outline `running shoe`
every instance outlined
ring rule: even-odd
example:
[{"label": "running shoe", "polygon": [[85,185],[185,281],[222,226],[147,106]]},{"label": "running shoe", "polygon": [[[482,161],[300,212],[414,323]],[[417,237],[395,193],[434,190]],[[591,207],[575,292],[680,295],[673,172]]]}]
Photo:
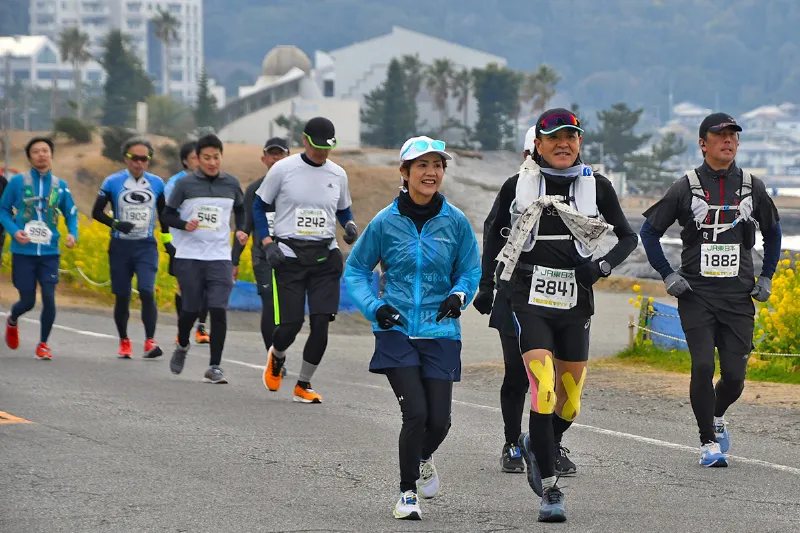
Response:
[{"label": "running shoe", "polygon": [[719,443],[713,441],[712,443],[708,443],[701,446],[701,455],[699,463],[700,465],[708,467],[728,467],[726,455],[722,453]]},{"label": "running shoe", "polygon": [[529,485],[537,496],[542,496],[542,481],[540,472],[535,458],[530,447],[530,437],[528,431],[520,435],[519,444],[522,451],[522,456],[526,464],[526,472]]},{"label": "running shoe", "polygon": [[127,338],[120,340],[118,356],[122,359],[130,359],[132,354],[132,349],[130,340]]},{"label": "running shoe", "polygon": [[206,383],[217,384],[227,384],[228,380],[224,376],[222,369],[217,365],[212,365],[206,372],[202,381]]},{"label": "running shoe", "polygon": [[177,375],[181,373],[183,369],[185,362],[186,357],[189,350],[189,346],[183,347],[176,343],[170,362],[170,369],[172,373]]},{"label": "running shoe", "polygon": [[17,325],[11,325],[9,317],[6,323],[6,332],[5,337],[7,345],[10,349],[15,350],[19,347],[19,331]]},{"label": "running shoe", "polygon": [[562,522],[566,521],[564,497],[563,493],[557,485],[543,490],[543,493],[538,518],[538,522]]},{"label": "running shoe", "polygon": [[278,391],[280,387],[283,375],[282,368],[285,362],[285,358],[281,360],[273,356],[274,349],[271,346],[268,353],[268,359],[263,373],[262,382],[267,389],[271,391]]},{"label": "running shoe", "polygon": [[402,493],[400,498],[395,507],[394,512],[394,518],[406,520],[421,520],[421,511],[417,494],[413,491],[409,490]]},{"label": "running shoe", "polygon": [[147,359],[151,359],[159,357],[164,354],[162,350],[152,338],[145,340],[144,349],[144,353],[143,357]]},{"label": "running shoe", "polygon": [[195,335],[195,339],[197,344],[206,344],[210,343],[210,336],[206,329],[204,325],[199,324],[196,329]]},{"label": "running shoe", "polygon": [[309,383],[303,385],[299,383],[295,386],[293,400],[295,402],[310,404],[310,403],[317,404],[322,403],[321,396],[315,392]]},{"label": "running shoe", "polygon": [[716,420],[714,426],[714,431],[717,442],[720,446],[720,451],[723,453],[727,453],[729,449],[730,445],[730,440],[729,433],[727,429],[727,423],[723,417],[717,418],[715,416]]},{"label": "running shoe", "polygon": [[557,443],[556,448],[555,468],[557,476],[568,476],[575,475],[577,471],[577,467],[570,459],[567,454],[571,453],[569,449]]},{"label": "running shoe", "polygon": [[420,473],[420,477],[416,482],[418,492],[421,497],[427,499],[435,497],[439,490],[439,475],[431,458],[425,461],[420,461],[419,469]]},{"label": "running shoe", "polygon": [[46,343],[40,342],[36,348],[36,353],[37,359],[42,360],[52,360],[52,354],[50,349]]},{"label": "running shoe", "polygon": [[502,472],[511,473],[523,473],[525,470],[525,466],[521,451],[518,445],[514,443],[506,443],[503,447],[500,460]]}]

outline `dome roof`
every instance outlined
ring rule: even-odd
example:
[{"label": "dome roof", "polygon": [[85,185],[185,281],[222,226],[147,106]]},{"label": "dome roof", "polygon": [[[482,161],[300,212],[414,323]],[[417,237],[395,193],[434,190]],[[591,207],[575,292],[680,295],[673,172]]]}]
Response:
[{"label": "dome roof", "polygon": [[293,67],[297,67],[307,73],[311,71],[312,67],[311,60],[305,53],[295,46],[289,45],[282,45],[274,48],[265,56],[262,66],[263,75],[270,77],[281,77],[290,71]]}]

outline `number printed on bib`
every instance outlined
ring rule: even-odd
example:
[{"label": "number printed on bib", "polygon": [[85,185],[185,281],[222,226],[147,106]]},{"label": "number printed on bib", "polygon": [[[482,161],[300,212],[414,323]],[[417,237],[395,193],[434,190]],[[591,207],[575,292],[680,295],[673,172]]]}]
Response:
[{"label": "number printed on bib", "polygon": [[25,224],[24,230],[33,244],[45,245],[49,245],[52,239],[52,232],[45,222],[39,221],[30,221]]},{"label": "number printed on bib", "polygon": [[195,217],[199,222],[198,229],[217,231],[222,227],[222,217],[223,211],[222,207],[201,205],[196,208]]},{"label": "number printed on bib", "polygon": [[151,218],[152,210],[149,206],[128,206],[122,211],[121,220],[133,223],[135,227],[126,235],[120,233],[120,238],[134,238],[146,236],[149,231]]},{"label": "number printed on bib", "polygon": [[266,218],[267,218],[270,235],[274,235],[274,230],[275,212],[267,212],[266,214]]},{"label": "number printed on bib", "polygon": [[740,252],[740,244],[717,244],[707,243],[701,245],[701,275],[704,277],[737,277],[739,272]]},{"label": "number printed on bib", "polygon": [[298,208],[296,211],[296,234],[300,235],[319,236],[324,236],[326,233],[327,223],[325,211],[322,209],[312,209]]},{"label": "number printed on bib", "polygon": [[574,270],[564,270],[535,266],[532,276],[529,298],[529,304],[544,307],[560,309],[569,309],[576,306],[578,293]]}]

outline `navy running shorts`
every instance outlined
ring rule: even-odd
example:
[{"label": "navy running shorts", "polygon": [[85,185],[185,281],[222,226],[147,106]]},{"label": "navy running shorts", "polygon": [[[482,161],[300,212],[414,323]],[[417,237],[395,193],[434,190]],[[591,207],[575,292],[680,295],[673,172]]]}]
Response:
[{"label": "navy running shorts", "polygon": [[40,285],[47,284],[57,284],[59,280],[59,274],[60,256],[55,254],[38,256],[22,254],[12,254],[12,283],[17,290],[23,292],[36,291],[37,281]]},{"label": "navy running shorts", "polygon": [[394,330],[374,332],[376,340],[374,353],[370,363],[369,370],[374,373],[385,373],[385,369],[403,367],[420,366],[422,379],[438,379],[456,382],[460,381],[461,371],[461,353],[462,341],[454,339],[424,338],[410,338],[402,332]]},{"label": "navy running shorts", "polygon": [[153,292],[158,269],[159,255],[156,243],[152,240],[123,240],[112,238],[109,247],[109,262],[112,294],[129,295],[131,292],[133,274],[137,276],[137,289],[141,292]]}]

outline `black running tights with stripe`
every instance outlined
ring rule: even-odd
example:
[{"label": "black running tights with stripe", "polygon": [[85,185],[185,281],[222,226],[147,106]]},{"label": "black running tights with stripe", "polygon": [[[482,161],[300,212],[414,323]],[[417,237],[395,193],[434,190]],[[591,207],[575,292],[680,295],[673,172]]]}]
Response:
[{"label": "black running tights with stripe", "polygon": [[419,463],[421,459],[428,459],[438,448],[448,434],[451,423],[451,410],[453,381],[422,378],[419,366],[391,368],[384,371],[400,404],[402,415],[402,427],[399,438],[400,491],[416,490],[416,482],[419,477]]}]

